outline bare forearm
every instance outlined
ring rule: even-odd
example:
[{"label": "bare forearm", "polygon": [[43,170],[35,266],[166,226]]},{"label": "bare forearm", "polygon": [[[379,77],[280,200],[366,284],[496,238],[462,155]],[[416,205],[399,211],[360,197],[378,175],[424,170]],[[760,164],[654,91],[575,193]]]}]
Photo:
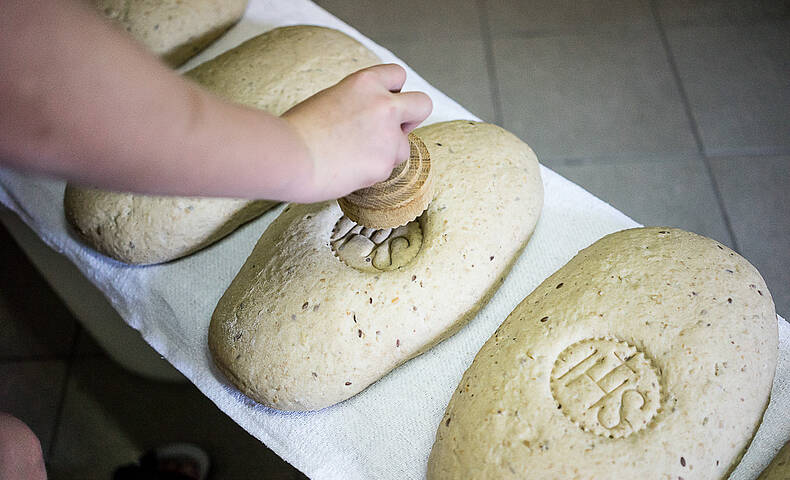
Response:
[{"label": "bare forearm", "polygon": [[81,4],[66,2],[13,1],[7,2],[0,20],[0,105],[0,158],[13,166],[108,188],[149,193],[233,196],[290,200],[294,186],[310,178],[311,163],[303,141],[283,119],[222,102],[174,73],[120,33],[115,31]]}]

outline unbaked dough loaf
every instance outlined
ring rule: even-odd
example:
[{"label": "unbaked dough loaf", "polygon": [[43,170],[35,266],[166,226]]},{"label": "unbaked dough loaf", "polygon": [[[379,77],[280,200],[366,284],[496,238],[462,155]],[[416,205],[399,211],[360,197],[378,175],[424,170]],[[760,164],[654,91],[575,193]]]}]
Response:
[{"label": "unbaked dough loaf", "polygon": [[790,442],[788,442],[778,453],[772,462],[760,475],[757,480],[790,480]]},{"label": "unbaked dough loaf", "polygon": [[[64,204],[67,218],[87,243],[102,253],[121,261],[136,264],[161,263],[189,254],[223,237],[245,222],[261,214],[277,202],[230,199],[147,196],[103,191],[70,185],[66,189]],[[378,58],[358,42],[336,30],[312,26],[290,26],[276,29],[256,37],[186,73],[191,78],[225,99],[280,115],[291,107],[319,91],[336,83],[352,72],[379,63]]]},{"label": "unbaked dough loaf", "polygon": [[769,397],[777,359],[778,333],[773,301],[758,271],[741,256],[711,239],[672,228],[640,228],[610,234],[584,250],[527,296],[482,348],[460,382],[439,425],[428,468],[428,479],[493,479],[504,478],[585,479],[632,478],[659,479],[722,479],[737,464],[761,421]]},{"label": "unbaked dough loaf", "polygon": [[[426,126],[415,131],[429,149],[434,176],[434,199],[417,221],[418,232],[412,224],[399,230],[374,231],[362,229],[354,235],[336,202],[289,206],[266,231],[215,309],[209,329],[209,346],[216,365],[246,395],[264,405],[283,410],[314,410],[329,406],[357,394],[391,370],[455,332],[476,313],[498,287],[532,234],[542,208],[543,190],[537,159],[530,148],[510,133],[494,125],[467,121],[454,121]],[[336,256],[336,251],[346,256],[355,251],[373,265],[373,270],[351,266]],[[410,247],[421,244],[417,255],[410,255]],[[401,265],[388,271],[390,261]]]},{"label": "unbaked dough loaf", "polygon": [[147,48],[173,67],[179,66],[207,46],[238,21],[243,14],[248,0],[93,0],[94,6],[107,17],[116,22]]}]

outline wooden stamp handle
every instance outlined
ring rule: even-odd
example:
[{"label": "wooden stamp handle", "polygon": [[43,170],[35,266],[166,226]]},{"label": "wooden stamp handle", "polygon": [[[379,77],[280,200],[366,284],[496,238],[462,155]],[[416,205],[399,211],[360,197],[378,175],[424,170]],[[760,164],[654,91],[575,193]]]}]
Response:
[{"label": "wooden stamp handle", "polygon": [[341,209],[349,219],[364,226],[377,229],[398,227],[412,221],[426,209],[433,197],[433,179],[429,152],[420,138],[413,134],[409,134],[410,154],[409,158],[394,169],[388,179],[363,189],[358,190],[338,200]]}]

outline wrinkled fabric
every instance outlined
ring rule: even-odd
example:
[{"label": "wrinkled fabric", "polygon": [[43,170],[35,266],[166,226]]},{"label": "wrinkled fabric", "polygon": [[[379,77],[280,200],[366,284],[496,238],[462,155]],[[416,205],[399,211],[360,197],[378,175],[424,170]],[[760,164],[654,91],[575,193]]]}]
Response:
[{"label": "wrinkled fabric", "polygon": [[[585,247],[608,233],[638,225],[633,220],[547,168],[542,168],[546,204],[532,239],[496,295],[465,328],[433,349],[398,368],[360,394],[336,406],[310,413],[283,413],[259,406],[242,395],[213,367],[207,347],[207,330],[214,306],[251,251],[260,234],[281,210],[275,209],[204,250],[168,264],[146,267],[128,266],[98,254],[80,243],[67,228],[62,205],[64,182],[32,178],[0,168],[0,202],[18,214],[49,246],[69,258],[105,295],[127,323],[139,331],[146,341],[189,379],[224,412],[287,461],[314,479],[419,479],[425,476],[428,455],[439,423],[455,387],[478,350],[510,312],[538,284]],[[281,25],[314,24],[338,29],[360,40],[387,62],[403,62],[308,0],[272,1],[252,0],[243,20],[218,41],[181,69],[188,69],[256,35]],[[780,318],[780,354],[771,403],[760,429],[744,459],[732,475],[733,479],[754,479],[790,436],[790,325]],[[425,90],[434,101],[434,112],[425,123],[475,117],[408,69],[408,79],[404,90]]]}]

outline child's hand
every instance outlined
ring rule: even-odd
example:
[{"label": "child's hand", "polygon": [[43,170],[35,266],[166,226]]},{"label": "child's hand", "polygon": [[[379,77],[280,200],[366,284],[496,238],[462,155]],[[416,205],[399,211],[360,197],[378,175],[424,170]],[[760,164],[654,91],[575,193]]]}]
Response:
[{"label": "child's hand", "polygon": [[336,85],[320,92],[292,108],[282,116],[304,141],[313,165],[310,179],[291,193],[298,202],[311,202],[341,197],[353,191],[386,179],[396,165],[408,158],[409,150],[407,134],[428,117],[432,109],[432,102],[428,96],[420,92],[399,93],[406,79],[405,69],[393,63],[367,68],[348,76]]},{"label": "child's hand", "polygon": [[0,165],[56,177],[99,188],[156,195],[207,196],[311,202],[337,198],[386,178],[395,165],[409,156],[407,133],[421,123],[433,109],[430,99],[420,92],[399,93],[407,73],[398,65],[381,65],[357,72],[279,116],[221,99],[170,70],[101,18],[83,2],[47,2],[43,0],[18,0],[3,3],[0,19],[0,143]]}]

